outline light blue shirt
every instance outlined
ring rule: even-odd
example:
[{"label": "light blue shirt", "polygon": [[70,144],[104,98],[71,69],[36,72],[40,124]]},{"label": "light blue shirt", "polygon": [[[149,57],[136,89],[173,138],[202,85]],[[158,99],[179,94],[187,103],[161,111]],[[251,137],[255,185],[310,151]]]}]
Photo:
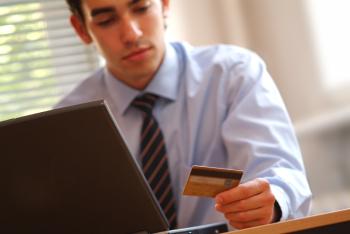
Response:
[{"label": "light blue shirt", "polygon": [[252,52],[238,47],[221,45],[215,46],[194,48],[187,44],[179,43],[168,43],[164,60],[154,78],[143,92],[130,88],[111,75],[106,68],[102,68],[86,80],[58,104],[59,107],[100,99],[106,100],[126,140],[131,153],[137,158],[139,147],[142,118],[142,113],[129,105],[134,98],[145,91],[161,96],[153,112],[163,132],[167,148],[173,188],[176,195],[179,227],[185,227],[221,221],[225,221],[225,217],[214,209],[214,200],[209,198],[181,196],[191,165],[201,165],[239,169],[244,171],[242,183],[259,177],[266,178],[271,184],[272,190],[282,210],[282,220],[305,216],[309,212],[311,194],[305,174],[301,155],[291,122],[281,97],[262,60]]}]

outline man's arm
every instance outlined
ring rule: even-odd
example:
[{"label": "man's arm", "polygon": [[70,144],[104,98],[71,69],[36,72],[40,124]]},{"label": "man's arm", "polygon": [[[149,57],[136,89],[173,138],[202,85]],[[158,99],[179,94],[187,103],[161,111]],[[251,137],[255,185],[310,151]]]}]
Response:
[{"label": "man's arm", "polygon": [[288,114],[281,97],[263,62],[258,56],[253,55],[231,69],[231,77],[226,90],[229,109],[222,126],[222,135],[228,155],[228,167],[244,170],[244,175],[240,186],[220,194],[216,198],[216,209],[225,214],[226,219],[236,228],[243,228],[270,223],[276,220],[282,220],[304,216],[308,214],[311,195],[305,174],[303,163],[296,137]]}]

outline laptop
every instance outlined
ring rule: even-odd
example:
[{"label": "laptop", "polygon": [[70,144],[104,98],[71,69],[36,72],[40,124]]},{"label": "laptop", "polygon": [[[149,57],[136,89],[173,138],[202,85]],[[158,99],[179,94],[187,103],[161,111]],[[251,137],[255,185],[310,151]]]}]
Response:
[{"label": "laptop", "polygon": [[116,233],[214,233],[227,232],[227,224],[219,223],[183,229],[169,231],[169,225],[150,187],[137,163],[131,155],[121,134],[105,102],[101,100],[53,110],[6,121],[0,123],[0,233],[33,233],[38,234],[99,233],[103,234]]}]

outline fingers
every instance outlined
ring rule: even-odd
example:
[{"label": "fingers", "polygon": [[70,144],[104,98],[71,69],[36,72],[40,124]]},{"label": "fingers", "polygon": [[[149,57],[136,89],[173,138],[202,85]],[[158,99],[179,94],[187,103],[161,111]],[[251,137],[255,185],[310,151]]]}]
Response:
[{"label": "fingers", "polygon": [[217,204],[223,204],[223,205],[237,201],[243,200],[261,193],[266,190],[269,189],[269,182],[264,179],[255,179],[255,180],[247,182],[227,191],[221,193],[217,195],[215,199]]},{"label": "fingers", "polygon": [[223,205],[221,204],[216,204],[215,208],[219,211],[223,213],[233,212],[234,213],[249,210],[257,209],[262,207],[266,205],[267,204],[272,206],[274,204],[275,200],[275,199],[272,193],[268,190],[266,190],[266,191],[251,197]]},{"label": "fingers", "polygon": [[275,198],[271,191],[270,186],[267,180],[263,179],[255,179],[255,180],[248,182],[230,190],[217,195],[216,200],[217,202],[215,206],[216,210],[223,213],[230,224],[235,227],[240,229],[264,224],[271,223],[274,215],[274,206]]},{"label": "fingers", "polygon": [[270,221],[271,218],[272,220],[273,209],[269,207],[265,206],[260,208],[252,210],[243,211],[237,212],[233,212],[225,213],[225,218],[231,222],[241,223],[245,223],[252,222],[257,220],[266,221]]},{"label": "fingers", "polygon": [[224,214],[226,219],[231,223],[235,223],[234,227],[238,228],[242,226],[247,227],[252,227],[253,224],[258,223],[259,225],[264,224],[271,223],[273,219],[274,215],[274,196],[265,196],[265,194],[261,194],[258,196],[254,197],[247,200],[244,200],[230,204],[225,206],[220,205],[216,205],[216,209]]}]

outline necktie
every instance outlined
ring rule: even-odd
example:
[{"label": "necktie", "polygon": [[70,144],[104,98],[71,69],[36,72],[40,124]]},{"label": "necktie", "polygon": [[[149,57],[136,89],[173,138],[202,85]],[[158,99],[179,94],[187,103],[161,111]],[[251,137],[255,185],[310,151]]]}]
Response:
[{"label": "necktie", "polygon": [[131,105],[143,112],[143,121],[141,133],[140,160],[141,158],[143,172],[167,218],[171,229],[175,229],[177,225],[175,201],[172,190],[166,149],[163,135],[158,125],[157,120],[153,117],[152,111],[157,99],[157,96],[150,94],[145,94],[134,99]]}]

